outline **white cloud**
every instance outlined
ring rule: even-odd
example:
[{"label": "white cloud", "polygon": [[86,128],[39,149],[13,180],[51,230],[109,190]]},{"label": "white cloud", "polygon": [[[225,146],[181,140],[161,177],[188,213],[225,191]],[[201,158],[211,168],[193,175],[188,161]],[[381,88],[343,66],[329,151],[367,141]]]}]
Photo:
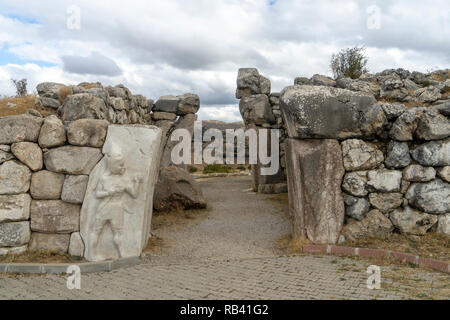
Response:
[{"label": "white cloud", "polygon": [[[74,83],[85,81],[100,81],[106,85],[122,83],[133,91],[155,99],[162,95],[192,92],[199,94],[202,102],[200,117],[234,121],[240,118],[234,94],[238,67],[255,67],[272,80],[273,91],[280,91],[284,86],[292,84],[295,76],[311,76],[316,73],[329,74],[329,56],[343,47],[365,44],[369,58],[369,69],[374,72],[389,68],[401,67],[423,71],[436,67],[448,68],[450,63],[450,30],[449,21],[450,3],[446,0],[422,1],[332,0],[307,1],[293,0],[276,1],[272,6],[265,0],[201,0],[131,1],[107,0],[89,1],[85,0],[39,1],[16,0],[0,6],[0,84],[4,94],[13,94],[13,89],[9,83],[9,77],[29,79],[30,88],[43,81]],[[113,71],[103,68],[100,72],[94,68],[82,69],[78,60],[75,68],[69,68],[63,61],[66,56],[88,57],[94,54],[105,57],[102,61],[113,61],[117,66]],[[75,4],[81,8],[81,30],[70,30],[66,28],[67,7]],[[378,5],[381,12],[381,29],[369,30],[366,25],[368,14],[366,10],[371,5]],[[5,51],[23,60],[22,65],[2,60],[2,55]],[[31,67],[29,61],[41,61],[55,65],[50,67],[38,63]],[[29,23],[29,18],[38,23]]]}]

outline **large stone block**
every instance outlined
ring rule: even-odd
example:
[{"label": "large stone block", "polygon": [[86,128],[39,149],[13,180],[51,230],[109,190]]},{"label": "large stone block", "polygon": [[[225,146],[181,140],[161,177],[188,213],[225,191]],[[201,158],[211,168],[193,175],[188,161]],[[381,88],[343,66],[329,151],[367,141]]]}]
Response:
[{"label": "large stone block", "polygon": [[0,144],[10,144],[18,142],[35,142],[38,140],[39,134],[43,120],[42,118],[26,115],[21,115],[17,116],[12,116],[0,117]]},{"label": "large stone block", "polygon": [[0,223],[0,247],[14,247],[21,246],[29,242],[30,238],[30,223],[27,221],[20,222],[16,222]]},{"label": "large stone block", "polygon": [[71,203],[78,204],[82,204],[84,199],[89,178],[87,175],[66,175],[62,189],[61,199],[66,202]]},{"label": "large stone block", "polygon": [[66,253],[68,250],[70,238],[70,234],[48,234],[33,232],[31,236],[31,239],[28,247],[29,251],[53,251],[57,252]]},{"label": "large stone block", "polygon": [[63,183],[65,178],[64,174],[56,173],[45,170],[43,170],[33,174],[31,180],[30,192],[33,199],[40,200],[56,200],[60,199]]},{"label": "large stone block", "polygon": [[418,147],[411,152],[412,158],[420,164],[426,166],[450,166],[450,139],[445,140],[432,141],[423,144]]},{"label": "large stone block", "polygon": [[344,168],[348,171],[357,171],[373,169],[377,168],[384,160],[383,152],[374,145],[361,140],[355,139],[350,139],[342,142],[342,148]]},{"label": "large stone block", "polygon": [[239,104],[239,109],[241,114],[243,118],[246,123],[250,123],[258,125],[262,125],[265,123],[273,124],[276,120],[271,107],[268,96],[264,94],[260,94],[242,98]]},{"label": "large stone block", "polygon": [[389,237],[394,229],[392,222],[384,215],[380,211],[376,210],[371,210],[362,221],[353,220],[343,227],[342,234],[346,240],[354,240],[362,238],[375,238],[384,239]]},{"label": "large stone block", "polygon": [[371,190],[381,192],[396,192],[400,191],[401,184],[402,178],[402,171],[381,169],[382,170],[375,170],[367,172],[367,179],[368,177],[367,185]]},{"label": "large stone block", "polygon": [[108,126],[109,122],[105,120],[87,119],[80,119],[69,124],[67,131],[67,135],[69,144],[79,146],[97,147],[100,148],[102,147],[105,140]]},{"label": "large stone block", "polygon": [[77,175],[82,174],[88,174],[103,156],[101,150],[97,148],[72,146],[65,146],[49,150],[49,151],[44,154],[44,162],[47,169],[54,172]]},{"label": "large stone block", "polygon": [[407,181],[414,182],[425,182],[430,181],[434,179],[436,175],[436,171],[434,168],[430,167],[424,167],[420,165],[414,164],[412,164],[403,170],[403,179]]},{"label": "large stone block", "polygon": [[155,106],[153,110],[155,112],[161,112],[176,113],[178,112],[179,104],[181,99],[179,97],[173,96],[162,96],[156,101]]},{"label": "large stone block", "polygon": [[85,245],[85,258],[90,261],[99,261],[108,259],[132,257],[139,256],[149,240],[153,202],[153,194],[158,172],[161,135],[161,130],[153,126],[125,125],[110,125],[103,149],[105,156],[96,166],[89,176],[89,181],[81,212],[80,225],[80,232]]},{"label": "large stone block", "polygon": [[62,121],[74,121],[80,119],[106,119],[107,107],[104,100],[90,93],[81,93],[75,94],[69,96],[65,99],[64,103],[60,109],[61,117]]},{"label": "large stone block", "polygon": [[397,208],[401,206],[403,202],[403,194],[401,193],[371,193],[369,196],[370,203],[371,205],[385,214],[389,213],[392,210]]},{"label": "large stone block", "polygon": [[183,115],[192,113],[195,114],[199,110],[200,106],[200,99],[198,95],[190,93],[189,93],[179,96],[180,100],[180,101],[178,109],[178,115]]},{"label": "large stone block", "polygon": [[17,221],[28,220],[30,216],[30,211],[31,197],[27,194],[21,194],[19,195],[0,195],[0,223]]},{"label": "large stone block", "polygon": [[292,224],[292,233],[295,238],[307,238],[316,243],[336,243],[343,225],[345,212],[344,201],[341,190],[341,184],[345,171],[343,165],[341,148],[337,140],[302,140],[286,139],[286,157],[289,196],[289,208]]},{"label": "large stone block", "polygon": [[58,200],[47,200],[39,201],[33,200],[31,204],[31,227],[32,231],[43,233],[69,233],[79,231],[80,215],[80,205],[71,204]]},{"label": "large stone block", "polygon": [[280,105],[289,137],[294,138],[325,138],[340,139],[364,137],[372,137],[382,132],[387,120],[382,108],[377,104],[373,95],[365,93],[351,91],[337,88],[321,86],[290,86],[281,91],[280,101]]},{"label": "large stone block", "polygon": [[18,162],[12,160],[4,163],[0,166],[0,194],[18,194],[25,193],[29,190],[31,177],[31,173],[30,169],[26,166]]},{"label": "large stone block", "polygon": [[438,218],[438,222],[437,233],[450,236],[450,212],[449,214],[443,215]]},{"label": "large stone block", "polygon": [[40,146],[43,148],[49,148],[61,146],[66,142],[66,130],[61,120],[55,115],[51,115],[45,119],[40,132],[38,141]]},{"label": "large stone block", "polygon": [[430,182],[424,183],[415,183],[411,184],[406,195],[410,205],[420,210],[428,213],[441,214],[450,213],[450,184],[446,183],[439,179],[437,179]]},{"label": "large stone block", "polygon": [[438,216],[432,215],[415,210],[409,207],[405,208],[400,208],[395,210],[390,213],[390,219],[395,227],[399,229],[401,233],[408,234],[419,235],[423,235],[438,222]]},{"label": "large stone block", "polygon": [[83,241],[79,232],[75,232],[71,234],[69,247],[68,252],[70,255],[74,256],[83,257],[84,253],[84,245]]},{"label": "large stone block", "polygon": [[18,142],[20,143],[15,143],[11,146],[11,150],[14,155],[23,163],[27,165],[31,170],[36,171],[42,169],[43,165],[43,158],[42,151],[38,144],[29,142]]},{"label": "large stone block", "polygon": [[253,95],[258,94],[270,94],[271,89],[271,85],[270,80],[260,74],[256,68],[240,68],[238,72],[236,98],[239,99]]}]

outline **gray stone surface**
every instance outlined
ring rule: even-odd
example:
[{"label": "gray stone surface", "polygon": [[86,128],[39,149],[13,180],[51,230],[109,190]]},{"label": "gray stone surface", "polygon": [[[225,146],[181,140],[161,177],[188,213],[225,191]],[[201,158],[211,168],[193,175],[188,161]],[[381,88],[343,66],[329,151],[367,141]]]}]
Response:
[{"label": "gray stone surface", "polygon": [[89,177],[88,175],[66,175],[65,178],[62,189],[61,199],[66,202],[71,203],[78,204],[82,204],[84,199]]},{"label": "gray stone surface", "polygon": [[348,171],[357,171],[373,169],[377,168],[381,164],[383,163],[384,159],[383,153],[373,144],[361,140],[355,139],[351,139],[341,142],[342,149],[344,168]]},{"label": "gray stone surface", "polygon": [[61,146],[65,143],[67,139],[66,134],[66,130],[61,120],[55,115],[51,115],[45,119],[41,128],[38,140],[39,144],[41,148],[49,148]]},{"label": "gray stone surface", "polygon": [[50,171],[44,170],[33,173],[31,180],[30,192],[33,199],[40,200],[56,200],[60,199],[63,183],[65,178],[64,174],[56,173]]},{"label": "gray stone surface", "polygon": [[439,179],[437,179],[430,182],[424,183],[414,183],[410,186],[406,195],[410,205],[422,211],[429,213],[439,214],[450,213],[450,184],[446,183]]},{"label": "gray stone surface", "polygon": [[292,220],[292,232],[294,238],[307,238],[314,243],[336,243],[343,225],[345,212],[344,202],[341,190],[342,179],[345,172],[342,161],[342,153],[341,148],[337,140],[301,140],[287,139],[285,143],[289,196],[289,210]]},{"label": "gray stone surface", "polygon": [[44,154],[44,162],[47,169],[54,172],[77,175],[82,174],[89,174],[93,168],[100,160],[103,156],[101,150],[97,148],[73,146],[65,146],[49,150],[49,151]]},{"label": "gray stone surface", "polygon": [[92,147],[96,147],[98,148],[102,147],[105,140],[108,126],[109,122],[105,120],[87,119],[80,119],[69,124],[67,131],[68,140],[71,145]]},{"label": "gray stone surface", "polygon": [[401,233],[417,235],[423,235],[431,228],[436,224],[438,219],[437,216],[421,212],[408,207],[393,210],[390,214],[390,219],[395,227],[399,229]]},{"label": "gray stone surface", "polygon": [[75,120],[88,118],[91,119],[106,119],[107,109],[106,105],[104,100],[92,94],[88,93],[81,93],[68,96],[60,109],[60,112],[62,121],[75,121]]},{"label": "gray stone surface", "polygon": [[426,166],[446,166],[450,165],[450,139],[448,138],[445,140],[432,141],[423,144],[411,151],[412,158],[420,164]]},{"label": "gray stone surface", "polygon": [[256,68],[240,68],[238,72],[236,98],[239,99],[253,95],[260,94],[264,94],[268,95],[271,91],[271,87],[270,80],[260,74]]},{"label": "gray stone surface", "polygon": [[370,193],[369,196],[369,200],[371,205],[385,214],[389,213],[392,210],[397,208],[401,206],[403,202],[403,194],[401,193]]},{"label": "gray stone surface", "polygon": [[257,125],[261,125],[265,123],[269,123],[270,124],[275,123],[275,118],[267,95],[263,94],[259,94],[245,97],[240,100],[239,107],[240,112],[244,120],[248,123],[252,123]]},{"label": "gray stone surface", "polygon": [[175,113],[163,112],[153,112],[152,115],[153,120],[157,121],[162,120],[176,120],[177,116]]},{"label": "gray stone surface", "polygon": [[13,143],[11,147],[11,151],[17,159],[18,159],[32,170],[35,171],[42,169],[43,165],[43,158],[42,151],[38,144],[29,142],[21,142],[17,143]]},{"label": "gray stone surface", "polygon": [[450,136],[450,121],[445,116],[440,114],[436,111],[432,110],[427,110],[422,113],[419,119],[418,128],[417,126],[416,135],[419,139],[426,140],[438,140],[446,138]]},{"label": "gray stone surface", "polygon": [[376,170],[370,171],[366,174],[368,179],[367,184],[372,190],[380,192],[396,192],[400,191],[401,182],[402,178],[402,171],[382,169],[380,170]]},{"label": "gray stone surface", "polygon": [[450,213],[448,214],[442,215],[438,217],[438,220],[437,233],[450,236]]},{"label": "gray stone surface", "polygon": [[160,112],[177,113],[178,111],[179,106],[180,102],[180,98],[175,96],[169,96],[163,96],[158,99],[155,104],[153,111],[156,112]]},{"label": "gray stone surface", "polygon": [[390,141],[387,146],[387,155],[385,161],[386,167],[395,169],[407,167],[411,162],[411,158],[409,150],[407,143],[394,141]]},{"label": "gray stone surface", "polygon": [[173,166],[161,168],[157,184],[156,184],[154,196],[154,209],[160,211],[168,211],[178,209],[184,209],[205,208],[207,204],[199,185],[189,173],[183,169]]},{"label": "gray stone surface", "polygon": [[31,238],[28,249],[30,251],[54,251],[64,253],[68,251],[69,244],[70,238],[70,234],[49,234],[33,232]]},{"label": "gray stone surface", "polygon": [[346,240],[354,240],[364,238],[379,238],[383,239],[388,238],[394,229],[394,227],[389,219],[378,210],[372,210],[367,213],[365,218],[361,221],[354,220],[350,221],[343,227],[342,234]]},{"label": "gray stone surface", "polygon": [[68,251],[69,254],[73,256],[83,257],[84,255],[84,245],[83,241],[79,232],[73,232],[70,237],[70,241]]},{"label": "gray stone surface", "polygon": [[36,232],[45,233],[70,233],[79,231],[80,217],[80,206],[78,205],[67,203],[60,200],[33,200],[31,204],[31,230]]},{"label": "gray stone surface", "polygon": [[193,114],[197,113],[200,107],[200,99],[198,95],[190,93],[187,93],[178,97],[181,99],[178,108],[178,115],[183,115],[192,113]]},{"label": "gray stone surface", "polygon": [[346,205],[346,216],[353,218],[360,221],[363,219],[370,208],[370,203],[365,198],[361,198],[347,195],[348,196],[344,196],[344,200]]},{"label": "gray stone surface", "polygon": [[161,141],[161,130],[154,126],[128,125],[110,125],[103,149],[105,156],[95,167],[90,175],[86,193],[81,212],[80,223],[80,232],[85,245],[85,258],[89,261],[100,261],[109,259],[140,256],[142,250],[147,244],[149,238],[153,205],[153,194],[159,167],[159,148]]},{"label": "gray stone surface", "polygon": [[360,197],[368,195],[367,184],[367,171],[355,171],[353,172],[348,172],[345,174],[342,186],[343,190],[352,195]]},{"label": "gray stone surface", "polygon": [[42,82],[44,83],[39,83],[36,88],[38,94],[42,97],[50,98],[58,100],[62,99],[62,95],[64,90],[68,90],[69,93],[72,93],[72,90],[68,87],[63,84],[59,83],[51,82]]},{"label": "gray stone surface", "polygon": [[394,123],[389,133],[390,137],[395,140],[400,141],[412,141],[419,121],[419,117],[421,112],[419,108],[414,108],[406,111],[399,116]]},{"label": "gray stone surface", "polygon": [[399,117],[402,113],[406,111],[406,107],[404,104],[396,103],[384,103],[380,105],[383,109],[385,113],[388,120],[390,121],[394,120]]},{"label": "gray stone surface", "polygon": [[4,163],[0,165],[0,194],[18,194],[25,193],[29,190],[31,178],[31,173],[30,169],[26,166],[14,160],[4,162]]},{"label": "gray stone surface", "polygon": [[374,95],[335,88],[320,86],[291,86],[286,88],[281,92],[280,101],[280,105],[289,137],[294,138],[332,138],[341,139],[363,137],[372,137],[382,132],[387,120],[382,108],[377,104]]},{"label": "gray stone surface", "polygon": [[0,223],[0,247],[16,247],[21,246],[29,242],[30,238],[30,225],[29,221],[23,221],[19,222]]},{"label": "gray stone surface", "polygon": [[30,209],[31,197],[25,193],[26,194],[14,195],[0,195],[0,223],[7,222],[12,222],[19,221],[28,220],[30,216]]},{"label": "gray stone surface", "polygon": [[[0,256],[13,255],[19,255],[24,253],[27,251],[28,247],[27,245],[23,245],[23,246],[14,247],[10,247],[0,248]],[[1,267],[0,269],[1,271]]]},{"label": "gray stone surface", "polygon": [[438,176],[444,181],[448,183],[450,183],[450,166],[446,166],[441,168],[438,170]]},{"label": "gray stone surface", "polygon": [[0,144],[10,144],[18,142],[37,142],[39,134],[43,120],[42,118],[25,115],[19,115],[17,116],[12,116],[0,117]]},{"label": "gray stone surface", "polygon": [[424,167],[420,165],[416,164],[412,164],[407,167],[403,170],[403,179],[407,181],[414,182],[425,182],[430,181],[434,179],[436,175],[436,170],[432,167]]},{"label": "gray stone surface", "polygon": [[8,145],[0,145],[0,165],[5,162],[10,160],[14,159],[14,155],[9,151],[11,151],[11,147]]},{"label": "gray stone surface", "polygon": [[336,86],[336,81],[331,78],[327,76],[316,74],[312,76],[311,80],[311,84],[317,86],[328,86],[332,87]]}]

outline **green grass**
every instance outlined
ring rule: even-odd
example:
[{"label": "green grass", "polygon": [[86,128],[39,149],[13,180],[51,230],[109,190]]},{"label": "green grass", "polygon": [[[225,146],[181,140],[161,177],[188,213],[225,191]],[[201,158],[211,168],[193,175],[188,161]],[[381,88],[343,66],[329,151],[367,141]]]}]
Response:
[{"label": "green grass", "polygon": [[228,166],[223,165],[219,164],[210,164],[212,165],[208,165],[203,169],[203,173],[205,174],[214,173],[228,173],[232,171],[232,169]]}]

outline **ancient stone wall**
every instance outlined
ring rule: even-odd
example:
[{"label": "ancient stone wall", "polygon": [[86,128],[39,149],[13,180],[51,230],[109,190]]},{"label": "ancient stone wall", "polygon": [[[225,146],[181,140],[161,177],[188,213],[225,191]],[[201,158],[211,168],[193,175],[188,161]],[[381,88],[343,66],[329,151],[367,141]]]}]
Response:
[{"label": "ancient stone wall", "polygon": [[[387,237],[395,230],[408,234],[421,235],[431,231],[450,235],[450,74],[449,69],[426,74],[398,69],[384,71],[374,75],[367,74],[356,80],[346,78],[335,80],[318,74],[310,78],[295,78],[295,85],[285,88],[279,96],[282,118],[280,126],[286,131],[289,154],[284,155],[288,162],[287,178],[289,182],[290,211],[293,218],[294,233],[319,243],[330,243],[363,237]],[[253,69],[241,69],[238,78],[238,95],[241,99],[241,112],[247,125],[267,125],[271,119],[269,104],[251,84],[257,83],[258,73]],[[323,149],[322,145],[331,140],[340,145],[339,150],[334,148]],[[330,220],[334,221],[333,226],[345,224],[341,231],[327,228]],[[317,236],[319,230],[325,230],[325,237]],[[336,184],[340,186],[339,195],[336,191]],[[334,176],[333,180],[328,181],[328,176]],[[244,96],[251,93],[260,95]],[[341,167],[344,171],[340,179]],[[336,201],[344,203],[337,206]]]}]

